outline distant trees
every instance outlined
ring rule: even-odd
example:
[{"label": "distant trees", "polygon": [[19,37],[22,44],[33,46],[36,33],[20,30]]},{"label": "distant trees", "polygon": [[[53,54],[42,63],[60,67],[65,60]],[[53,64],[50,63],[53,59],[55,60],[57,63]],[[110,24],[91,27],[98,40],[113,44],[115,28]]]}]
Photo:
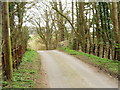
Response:
[{"label": "distant trees", "polygon": [[[41,3],[45,6],[43,7],[47,7],[47,11],[43,10],[44,14],[43,12],[40,16],[38,15],[35,17],[33,18],[36,18],[37,24],[36,22],[37,31],[43,40],[45,45],[46,45],[46,49],[51,49],[48,47],[52,46],[50,42],[53,42],[54,41],[56,47],[55,48],[57,47],[59,42],[67,40],[69,40],[70,44],[70,48],[75,50],[79,50],[86,53],[93,54],[99,57],[111,59],[115,59],[119,60],[119,56],[120,50],[119,51],[120,44],[119,40],[120,36],[119,37],[120,30],[119,26],[120,18],[119,2],[80,2],[72,0],[72,1],[70,4],[71,7],[69,9],[65,8],[68,7],[62,2],[51,2],[46,4],[45,2]],[[46,8],[40,7],[39,10],[40,12],[41,8],[44,9]],[[51,4],[51,8],[50,6]],[[38,24],[39,22],[39,26]]]},{"label": "distant trees", "polygon": [[[55,31],[53,29],[55,25],[54,24],[55,22],[53,14],[52,16],[53,13],[50,8],[46,7],[46,5],[42,6],[47,8],[44,9],[42,8],[43,11],[44,12],[39,15],[38,14],[34,15],[34,13],[32,14],[36,17],[32,17],[33,19],[32,18],[31,22],[34,26],[37,32],[37,33],[42,40],[43,43],[45,44],[46,50],[53,49],[54,47],[53,43],[52,45],[53,37],[53,32],[55,35]],[[39,6],[35,9],[39,12],[40,12],[40,8],[42,7]]]},{"label": "distant trees", "polygon": [[[52,7],[50,7],[49,8],[48,3],[43,2],[40,6],[38,4],[37,8],[34,8],[38,11],[36,12],[43,12],[38,15],[37,13],[35,16],[33,12],[34,17],[33,15],[32,19],[33,17],[32,21],[30,21],[36,28],[36,30],[38,34],[42,40],[45,45],[47,50],[52,49],[58,48],[57,47],[59,42],[64,41],[67,37],[68,39],[68,32],[65,26],[66,22],[67,21],[63,18],[64,17],[60,15],[54,11],[53,11]],[[58,9],[61,11],[59,12],[65,13],[62,11],[64,11],[63,9],[62,2],[55,2],[50,4],[56,8],[54,9]]]}]

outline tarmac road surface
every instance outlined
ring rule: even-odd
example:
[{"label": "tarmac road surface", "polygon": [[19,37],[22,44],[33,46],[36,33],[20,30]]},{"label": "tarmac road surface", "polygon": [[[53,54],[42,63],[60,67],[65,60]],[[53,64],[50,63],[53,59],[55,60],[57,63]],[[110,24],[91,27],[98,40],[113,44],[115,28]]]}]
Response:
[{"label": "tarmac road surface", "polygon": [[44,66],[48,79],[48,83],[51,89],[52,88],[118,88],[118,84],[117,80],[114,79],[105,74],[99,72],[91,66],[83,62],[72,56],[62,52],[55,50],[50,50],[46,51],[38,51],[40,55],[42,64]]}]

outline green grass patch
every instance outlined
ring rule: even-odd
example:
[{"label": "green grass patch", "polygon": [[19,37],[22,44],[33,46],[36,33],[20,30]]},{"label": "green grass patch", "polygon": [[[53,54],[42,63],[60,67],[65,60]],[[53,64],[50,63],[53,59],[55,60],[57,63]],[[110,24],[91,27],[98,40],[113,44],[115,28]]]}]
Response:
[{"label": "green grass patch", "polygon": [[[94,55],[88,54],[83,52],[75,51],[77,50],[72,50],[68,48],[61,48],[61,50],[62,50],[68,53],[68,54],[80,56],[85,56],[89,58],[89,62],[90,62],[105,69],[109,71],[110,72],[114,73],[114,74],[118,75],[118,66],[120,62],[116,60],[112,60],[104,58],[101,58]],[[119,75],[120,75],[120,74],[119,73]]]},{"label": "green grass patch", "polygon": [[24,55],[23,58],[24,62],[32,62],[36,56],[37,54],[38,53],[34,50],[28,49]]},{"label": "green grass patch", "polygon": [[37,64],[33,62],[35,62],[35,59],[39,59],[39,54],[34,50],[28,49],[24,55],[22,59],[22,63],[20,65],[18,69],[14,70],[13,75],[13,81],[12,82],[4,81],[3,81],[2,85],[3,83],[3,88],[34,88],[35,86],[34,78],[35,79],[36,78],[35,74],[36,76],[37,71],[34,67],[34,64]]}]

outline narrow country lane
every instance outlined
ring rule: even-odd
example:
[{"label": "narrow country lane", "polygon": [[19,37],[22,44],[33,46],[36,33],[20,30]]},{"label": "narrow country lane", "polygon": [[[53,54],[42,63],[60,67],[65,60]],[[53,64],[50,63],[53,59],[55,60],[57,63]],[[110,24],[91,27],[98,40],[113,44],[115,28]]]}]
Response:
[{"label": "narrow country lane", "polygon": [[116,88],[118,87],[117,80],[113,79],[110,77],[104,74],[97,71],[97,70],[93,68],[89,65],[85,63],[70,55],[68,55],[62,52],[60,52],[56,50],[51,50],[47,51],[38,51],[40,54],[42,61],[42,65],[44,66],[47,73],[48,79],[49,84],[50,88]]}]

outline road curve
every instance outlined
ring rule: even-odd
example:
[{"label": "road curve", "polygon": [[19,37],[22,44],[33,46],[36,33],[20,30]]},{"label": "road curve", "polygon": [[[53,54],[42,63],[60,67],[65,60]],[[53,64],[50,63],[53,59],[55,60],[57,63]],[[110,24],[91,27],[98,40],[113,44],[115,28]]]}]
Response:
[{"label": "road curve", "polygon": [[50,88],[118,88],[118,84],[117,80],[113,79],[110,77],[102,73],[98,72],[93,68],[91,68],[91,66],[83,62],[72,56],[56,50],[51,50],[47,51],[37,51],[40,53],[42,64],[45,68],[46,72],[47,72],[48,80]]}]

